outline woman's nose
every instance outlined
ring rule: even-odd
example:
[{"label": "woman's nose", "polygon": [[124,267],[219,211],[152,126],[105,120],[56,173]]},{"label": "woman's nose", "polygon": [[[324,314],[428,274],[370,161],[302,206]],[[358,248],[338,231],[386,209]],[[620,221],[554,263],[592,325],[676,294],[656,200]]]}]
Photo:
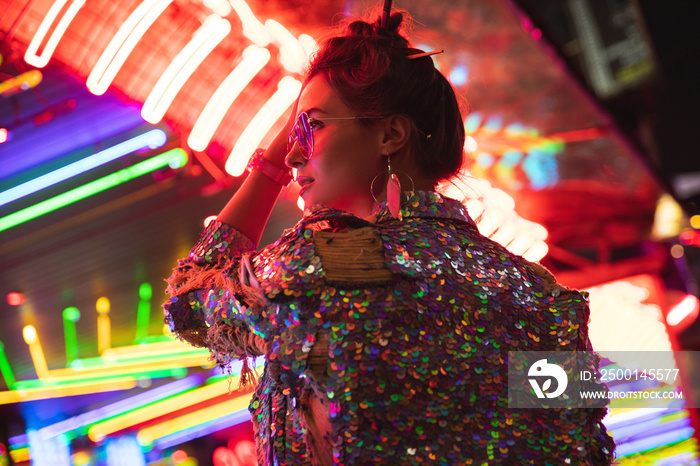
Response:
[{"label": "woman's nose", "polygon": [[294,178],[296,181],[296,173],[298,169],[305,165],[308,160],[302,153],[298,140],[294,140],[293,144],[290,148],[286,156],[284,161],[287,166],[293,170]]}]

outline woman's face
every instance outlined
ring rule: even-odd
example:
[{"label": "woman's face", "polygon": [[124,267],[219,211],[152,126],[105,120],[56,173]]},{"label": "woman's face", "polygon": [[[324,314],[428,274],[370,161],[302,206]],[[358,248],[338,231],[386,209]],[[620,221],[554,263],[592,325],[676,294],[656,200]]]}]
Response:
[{"label": "woman's face", "polygon": [[323,120],[325,118],[351,117],[356,116],[340,99],[336,92],[328,86],[322,76],[317,75],[306,84],[299,98],[298,113],[305,112],[315,121],[313,133],[314,145],[313,155],[308,161],[300,149],[298,141],[294,143],[284,162],[289,166],[297,170],[301,196],[307,207],[319,204],[348,211],[360,217],[370,216],[375,205],[370,188],[373,178],[386,170],[381,152],[381,143],[384,137],[384,133],[380,125],[366,126],[361,120]]}]

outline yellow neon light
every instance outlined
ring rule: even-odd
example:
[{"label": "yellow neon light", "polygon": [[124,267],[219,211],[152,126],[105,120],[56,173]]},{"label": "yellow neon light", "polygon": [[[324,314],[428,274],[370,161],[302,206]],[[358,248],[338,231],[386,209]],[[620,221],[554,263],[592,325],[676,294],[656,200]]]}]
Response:
[{"label": "yellow neon light", "polygon": [[38,378],[44,378],[49,376],[49,372],[44,354],[35,328],[33,325],[26,325],[23,330],[23,336],[26,343],[28,344],[31,356]]},{"label": "yellow neon light", "polygon": [[105,93],[124,63],[145,33],[156,20],[172,2],[172,0],[146,0],[141,3],[130,15],[115,34],[95,65],[87,80],[87,87],[94,95],[101,95]]},{"label": "yellow neon light", "polygon": [[135,377],[124,377],[126,378],[107,381],[98,381],[82,382],[52,387],[31,388],[7,391],[0,392],[0,405],[45,399],[96,393],[109,391],[126,390],[136,387],[137,383]]},{"label": "yellow neon light", "polygon": [[94,441],[100,441],[111,434],[150,420],[188,407],[207,400],[229,393],[230,387],[238,387],[239,376],[234,376],[230,382],[226,379],[152,404],[94,425],[88,431],[89,438]]},{"label": "yellow neon light", "polygon": [[266,49],[253,45],[245,49],[242,55],[243,59],[219,86],[207,103],[197,120],[187,141],[189,146],[193,149],[199,151],[205,150],[230,107],[238,96],[270,59],[270,52]]},{"label": "yellow neon light", "polygon": [[217,15],[210,15],[195,33],[190,41],[177,55],[162,74],[144,103],[142,110],[142,117],[147,121],[153,124],[158,123],[163,117],[182,87],[202,62],[211,52],[231,31],[231,23]]},{"label": "yellow neon light", "polygon": [[97,319],[98,347],[98,352],[101,354],[111,347],[111,323],[109,315],[110,311],[110,302],[108,298],[104,297],[100,297],[96,303],[96,310],[98,314]]},{"label": "yellow neon light", "polygon": [[231,413],[247,408],[250,404],[253,393],[250,392],[227,401],[203,408],[194,412],[188,413],[166,421],[141,429],[137,435],[137,441],[143,446],[153,445],[154,441],[165,436],[214,420]]},{"label": "yellow neon light", "polygon": [[260,144],[265,135],[279,118],[283,116],[296,99],[301,91],[301,83],[290,76],[284,76],[278,84],[278,89],[268,101],[261,108],[241,134],[227,160],[225,167],[226,171],[233,176],[240,176],[244,171],[250,155]]},{"label": "yellow neon light", "polygon": [[132,375],[140,373],[146,373],[150,371],[163,370],[201,366],[210,366],[211,362],[207,356],[195,356],[194,357],[178,358],[160,361],[153,361],[130,363],[118,363],[113,365],[109,365],[81,368],[72,368],[58,369],[49,371],[50,380],[54,380],[63,382],[83,380],[87,378],[104,377],[114,377],[122,375]]},{"label": "yellow neon light", "polygon": [[59,21],[42,51],[41,55],[37,55],[38,50],[48,31],[67,2],[67,0],[57,0],[53,4],[42,21],[31,41],[25,53],[24,59],[29,64],[38,68],[46,66],[67,28],[77,13],[85,3],[86,0],[74,0]]},{"label": "yellow neon light", "polygon": [[153,343],[138,345],[134,345],[111,348],[105,351],[101,358],[109,362],[122,362],[131,359],[137,359],[146,357],[150,359],[160,356],[167,356],[176,353],[190,352],[199,355],[208,354],[208,350],[203,348],[196,348],[186,343],[176,340],[170,341]]},{"label": "yellow neon light", "polygon": [[10,455],[12,459],[15,463],[21,463],[30,461],[29,447],[24,447],[22,448],[14,449],[10,450]]},{"label": "yellow neon light", "polygon": [[29,89],[34,87],[42,81],[43,77],[42,73],[38,70],[31,70],[0,83],[0,94],[6,93],[10,94],[17,91]]}]

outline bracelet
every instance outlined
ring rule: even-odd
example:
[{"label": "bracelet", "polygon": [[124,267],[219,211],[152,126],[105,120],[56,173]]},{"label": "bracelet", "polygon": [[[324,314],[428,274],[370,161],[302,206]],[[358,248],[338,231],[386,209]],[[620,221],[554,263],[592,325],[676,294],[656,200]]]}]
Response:
[{"label": "bracelet", "polygon": [[288,186],[292,178],[289,170],[282,169],[272,162],[263,157],[265,149],[257,148],[251,157],[247,165],[248,172],[254,168],[272,180],[284,186]]}]

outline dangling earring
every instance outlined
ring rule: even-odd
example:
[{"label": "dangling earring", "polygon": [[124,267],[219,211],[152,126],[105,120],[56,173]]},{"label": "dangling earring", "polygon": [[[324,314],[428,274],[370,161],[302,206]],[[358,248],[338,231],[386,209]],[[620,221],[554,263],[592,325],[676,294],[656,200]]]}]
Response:
[{"label": "dangling earring", "polygon": [[[398,177],[398,173],[401,173],[412,182],[411,192],[415,189],[413,180],[406,172],[394,172],[391,167],[390,155],[387,154],[388,179],[387,180],[386,190],[387,206],[390,214],[395,218],[402,220],[401,207],[401,185]],[[373,199],[377,202],[379,202],[374,192],[376,180],[385,174],[381,173],[375,176],[371,182],[370,191]]]},{"label": "dangling earring", "polygon": [[387,202],[387,206],[390,214],[395,218],[402,221],[401,206],[401,185],[398,176],[392,171],[390,155],[388,155],[388,177],[386,190]]}]

